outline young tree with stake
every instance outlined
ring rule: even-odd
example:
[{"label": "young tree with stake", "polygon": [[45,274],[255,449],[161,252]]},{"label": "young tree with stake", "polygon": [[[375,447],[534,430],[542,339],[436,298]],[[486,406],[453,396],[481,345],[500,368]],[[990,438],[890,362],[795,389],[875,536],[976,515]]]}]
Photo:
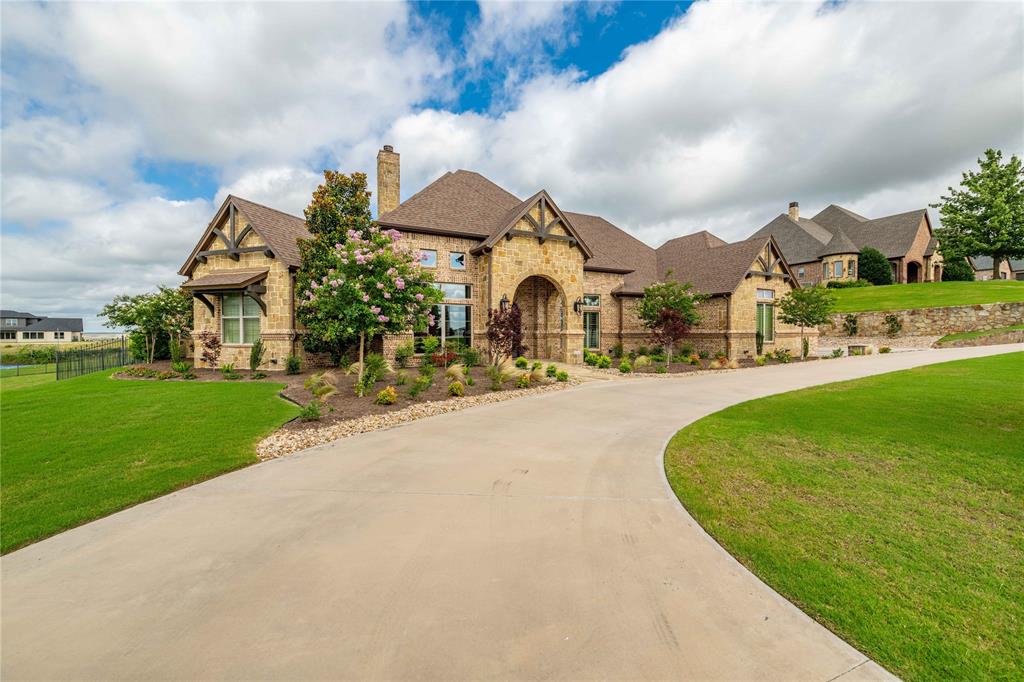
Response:
[{"label": "young tree with stake", "polygon": [[805,328],[819,325],[827,322],[836,300],[826,287],[820,286],[793,289],[778,302],[779,318],[782,322],[799,326],[801,333],[801,356],[806,358],[808,354],[805,336]]},{"label": "young tree with stake", "polygon": [[[653,284],[645,289],[637,311],[640,320],[651,332],[655,339],[666,348],[666,367],[670,366],[673,346],[684,338],[691,328],[700,322],[701,316],[697,311],[697,305],[708,297],[692,291],[692,285],[670,280]],[[666,276],[671,276],[671,271]]]}]

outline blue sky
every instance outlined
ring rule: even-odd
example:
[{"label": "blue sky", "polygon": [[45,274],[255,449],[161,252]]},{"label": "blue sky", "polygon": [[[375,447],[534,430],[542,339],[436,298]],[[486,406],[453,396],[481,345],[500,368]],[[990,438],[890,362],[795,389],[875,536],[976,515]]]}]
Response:
[{"label": "blue sky", "polygon": [[834,201],[867,215],[883,215],[929,205],[989,146],[1020,154],[1024,145],[1024,30],[1019,3],[782,3],[704,2],[348,3],[2,3],[2,258],[0,305],[49,315],[83,316],[88,330],[100,329],[96,312],[115,295],[181,281],[175,273],[224,196],[230,192],[300,215],[324,168],[366,171],[373,187],[375,153],[389,143],[402,154],[402,194],[408,196],[448,169],[473,168],[522,197],[546,188],[564,209],[602,215],[650,244],[706,228],[727,239],[743,239],[798,199],[810,213]]}]

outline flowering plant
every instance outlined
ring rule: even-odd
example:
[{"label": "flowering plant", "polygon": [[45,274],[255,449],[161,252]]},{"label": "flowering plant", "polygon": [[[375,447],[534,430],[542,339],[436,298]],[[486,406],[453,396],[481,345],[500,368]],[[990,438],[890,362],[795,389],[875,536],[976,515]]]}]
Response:
[{"label": "flowering plant", "polygon": [[310,280],[307,287],[299,291],[299,303],[305,319],[317,319],[319,337],[334,342],[359,338],[359,379],[356,383],[358,394],[363,395],[362,381],[365,340],[376,335],[420,331],[435,323],[432,307],[443,299],[443,293],[434,286],[432,273],[421,268],[418,251],[403,241],[400,233],[394,230],[382,230],[376,223],[363,230],[348,229],[345,242],[336,244],[330,256],[330,267],[320,280]]}]

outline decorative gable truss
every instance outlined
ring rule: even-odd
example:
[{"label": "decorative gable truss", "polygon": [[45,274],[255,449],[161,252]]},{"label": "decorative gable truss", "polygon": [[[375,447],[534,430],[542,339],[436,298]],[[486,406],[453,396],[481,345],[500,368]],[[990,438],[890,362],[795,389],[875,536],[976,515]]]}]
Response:
[{"label": "decorative gable truss", "polygon": [[773,237],[769,238],[748,271],[745,277],[759,276],[769,279],[776,277],[795,283],[797,282],[788,264],[782,256],[781,251]]},{"label": "decorative gable truss", "polygon": [[593,254],[572,226],[570,222],[545,191],[541,191],[523,202],[510,212],[509,219],[502,227],[493,233],[479,246],[474,249],[474,253],[488,251],[503,237],[507,240],[517,237],[536,238],[542,244],[549,240],[566,242],[572,247],[580,249],[586,259],[592,258]]},{"label": "decorative gable truss", "polygon": [[[202,263],[206,263],[209,256],[216,255],[226,255],[237,262],[241,253],[262,252],[267,258],[274,258],[274,252],[267,245],[247,246],[242,246],[245,239],[250,233],[255,234],[255,230],[249,220],[240,232],[237,228],[238,221],[237,217],[238,211],[233,203],[227,203],[227,220],[222,225],[227,231],[217,227],[212,227],[210,232],[218,238],[225,248],[201,250],[195,255],[195,259]],[[217,224],[216,217],[213,224]]]}]

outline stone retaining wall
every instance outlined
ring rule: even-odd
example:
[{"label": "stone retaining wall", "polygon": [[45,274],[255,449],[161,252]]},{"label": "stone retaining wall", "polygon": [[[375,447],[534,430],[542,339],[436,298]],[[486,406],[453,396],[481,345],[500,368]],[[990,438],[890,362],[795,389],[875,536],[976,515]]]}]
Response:
[{"label": "stone retaining wall", "polygon": [[[881,336],[887,334],[886,315],[896,315],[902,323],[902,328],[898,336],[944,335],[958,332],[975,331],[1008,326],[1024,323],[1024,303],[995,303],[965,306],[854,313],[858,320],[858,336]],[[845,335],[843,323],[846,313],[836,313],[831,316],[833,325],[826,324],[819,327],[820,334],[832,336]]]}]

